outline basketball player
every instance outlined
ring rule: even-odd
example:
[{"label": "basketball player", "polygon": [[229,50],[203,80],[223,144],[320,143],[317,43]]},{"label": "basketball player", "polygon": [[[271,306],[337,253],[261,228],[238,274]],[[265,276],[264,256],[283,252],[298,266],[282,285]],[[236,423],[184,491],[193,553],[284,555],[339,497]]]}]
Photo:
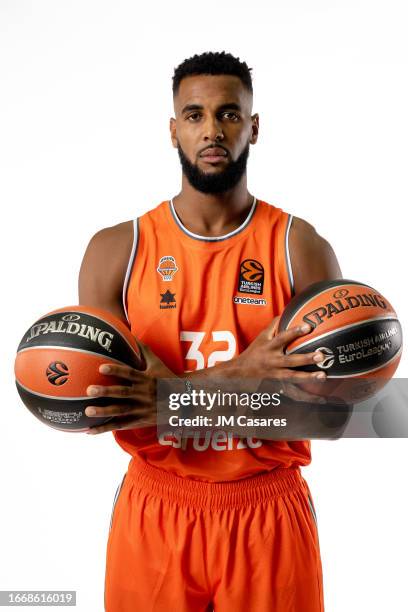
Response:
[{"label": "basketball player", "polygon": [[[137,219],[101,230],[91,239],[82,264],[79,283],[79,303],[106,309],[127,322],[142,347],[147,369],[142,373],[120,365],[103,371],[123,377],[124,386],[88,388],[89,395],[111,395],[112,406],[86,409],[90,416],[110,415],[115,418],[92,432],[112,431],[118,444],[133,457],[116,497],[107,549],[105,604],[107,612],[194,611],[319,612],[323,610],[322,572],[314,507],[309,488],[299,469],[311,462],[310,441],[290,442],[231,437],[217,430],[199,438],[181,439],[171,433],[157,436],[156,426],[140,427],[141,417],[154,410],[155,378],[185,375],[193,385],[210,376],[296,378],[311,379],[317,375],[291,369],[321,360],[320,353],[292,356],[283,354],[287,343],[311,330],[306,327],[275,334],[276,319],[292,296],[313,282],[342,277],[332,247],[307,223],[254,196],[248,192],[246,171],[249,148],[257,142],[260,118],[252,112],[252,78],[247,64],[225,52],[196,55],[176,67],[173,78],[174,116],[170,121],[171,140],[179,155],[182,169],[182,187],[180,193]],[[126,406],[115,405],[116,397],[128,397]]]}]

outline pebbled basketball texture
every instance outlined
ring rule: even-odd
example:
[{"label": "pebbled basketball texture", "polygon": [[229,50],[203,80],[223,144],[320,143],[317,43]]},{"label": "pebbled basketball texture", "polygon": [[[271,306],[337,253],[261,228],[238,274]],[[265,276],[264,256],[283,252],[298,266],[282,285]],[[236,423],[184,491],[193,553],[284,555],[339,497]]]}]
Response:
[{"label": "pebbled basketball texture", "polygon": [[86,407],[90,405],[104,406],[125,401],[120,399],[103,397],[93,398],[86,395],[86,390],[89,385],[121,385],[126,384],[123,379],[99,373],[99,366],[104,363],[127,365],[141,370],[142,361],[136,340],[124,323],[107,311],[87,306],[69,306],[51,312],[39,318],[24,334],[18,346],[15,366],[16,386],[22,401],[32,414],[49,426],[64,431],[87,431],[89,427],[102,424],[111,418],[89,418],[84,412]]}]

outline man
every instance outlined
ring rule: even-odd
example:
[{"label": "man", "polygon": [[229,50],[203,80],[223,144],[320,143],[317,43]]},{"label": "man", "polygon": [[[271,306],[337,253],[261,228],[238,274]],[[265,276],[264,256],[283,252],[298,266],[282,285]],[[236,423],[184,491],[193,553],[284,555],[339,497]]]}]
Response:
[{"label": "man", "polygon": [[[299,467],[310,463],[310,441],[279,441],[232,437],[219,431],[186,440],[166,432],[158,438],[155,426],[145,426],[153,410],[155,381],[159,377],[185,376],[194,385],[209,378],[288,378],[307,380],[323,376],[292,369],[322,360],[321,353],[287,356],[283,349],[295,338],[310,331],[308,327],[276,333],[276,319],[292,296],[316,281],[342,277],[331,247],[308,223],[256,198],[248,192],[246,169],[249,149],[258,139],[259,116],[252,113],[252,78],[247,64],[225,52],[195,55],[176,68],[173,79],[174,117],[170,121],[171,142],[178,151],[182,168],[181,193],[137,219],[100,231],[91,239],[80,270],[79,303],[104,308],[126,321],[141,344],[146,367],[143,373],[121,366],[111,366],[109,372],[123,377],[124,386],[88,388],[88,394],[112,396],[112,406],[86,409],[90,416],[110,415],[114,418],[105,425],[93,428],[93,433],[113,431],[115,439],[132,457],[114,507],[107,552],[105,603],[107,612],[156,611],[246,610],[280,612],[319,612],[323,610],[322,573],[313,502]],[[125,405],[114,404],[117,397],[129,399]]]}]

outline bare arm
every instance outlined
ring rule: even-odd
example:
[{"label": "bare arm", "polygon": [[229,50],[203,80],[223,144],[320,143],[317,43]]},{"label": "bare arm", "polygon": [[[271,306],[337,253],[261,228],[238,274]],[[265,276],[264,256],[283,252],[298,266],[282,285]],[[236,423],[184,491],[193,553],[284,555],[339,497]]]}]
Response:
[{"label": "bare arm", "polygon": [[294,217],[289,235],[289,251],[291,260],[294,283],[295,295],[301,292],[309,285],[316,282],[326,280],[331,280],[343,277],[335,254],[330,244],[316,232],[313,226],[300,218]]},{"label": "bare arm", "polygon": [[110,312],[127,324],[122,302],[122,293],[124,280],[133,242],[133,223],[129,221],[103,229],[94,235],[87,248],[81,266],[79,276],[79,303],[104,309]]}]

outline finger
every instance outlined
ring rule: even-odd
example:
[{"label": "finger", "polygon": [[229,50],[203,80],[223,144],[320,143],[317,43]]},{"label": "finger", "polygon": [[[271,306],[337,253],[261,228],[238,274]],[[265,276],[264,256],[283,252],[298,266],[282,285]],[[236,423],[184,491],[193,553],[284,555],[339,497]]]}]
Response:
[{"label": "finger", "polygon": [[137,341],[139,348],[141,359],[141,370],[146,372],[151,366],[153,364],[157,361],[157,357],[150,347],[139,340]]},{"label": "finger", "polygon": [[96,418],[112,416],[119,416],[124,415],[131,414],[135,415],[135,404],[111,404],[107,406],[88,406],[85,410],[85,414],[89,417],[94,417]]},{"label": "finger", "polygon": [[100,386],[92,385],[87,388],[87,395],[94,397],[112,397],[125,398],[134,396],[135,392],[133,385],[127,386],[118,385],[108,386]]},{"label": "finger", "polygon": [[149,346],[138,339],[136,341],[139,347],[141,354],[144,358],[149,357],[154,354]]},{"label": "finger", "polygon": [[295,380],[303,381],[324,381],[327,377],[325,372],[308,372],[298,371],[288,368],[282,368],[279,373],[279,378],[285,379],[285,380],[289,378]]},{"label": "finger", "polygon": [[124,365],[112,364],[103,364],[99,366],[99,373],[106,374],[115,376],[129,380],[133,382],[139,382],[145,379],[145,375],[140,371],[136,369],[129,366]]},{"label": "finger", "polygon": [[304,325],[291,328],[276,334],[271,343],[271,348],[280,348],[282,349],[297,338],[303,336],[311,331],[311,326],[305,323]]},{"label": "finger", "polygon": [[281,358],[278,359],[279,367],[283,367],[292,368],[313,364],[317,364],[324,360],[324,355],[318,351],[314,351],[316,352],[297,354],[283,354]]},{"label": "finger", "polygon": [[277,333],[277,329],[279,324],[280,318],[280,316],[277,316],[272,319],[272,321],[265,331],[267,339],[272,339]]}]

